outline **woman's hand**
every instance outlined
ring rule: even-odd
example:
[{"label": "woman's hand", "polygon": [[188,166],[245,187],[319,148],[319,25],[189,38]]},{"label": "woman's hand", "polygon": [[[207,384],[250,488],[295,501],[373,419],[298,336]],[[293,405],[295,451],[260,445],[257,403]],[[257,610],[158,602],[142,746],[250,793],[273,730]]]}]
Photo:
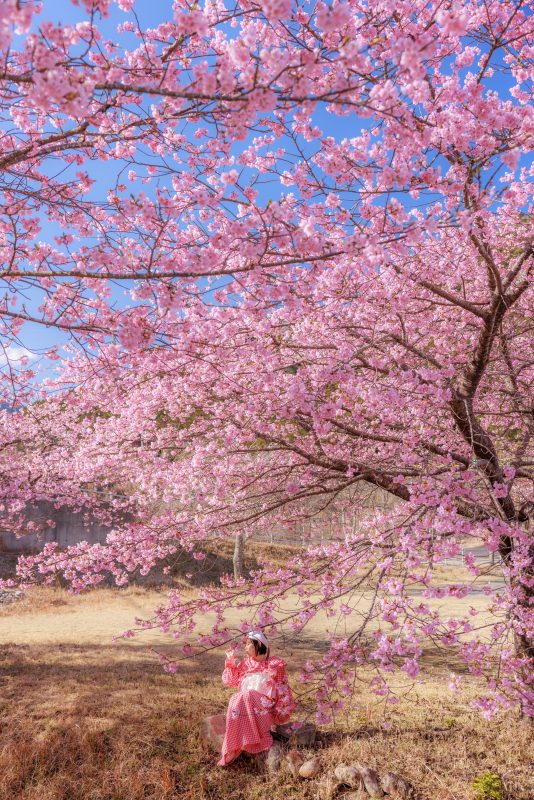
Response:
[{"label": "woman's hand", "polygon": [[226,651],[225,656],[227,660],[235,660],[236,655],[236,651],[233,649],[229,649],[231,650]]}]

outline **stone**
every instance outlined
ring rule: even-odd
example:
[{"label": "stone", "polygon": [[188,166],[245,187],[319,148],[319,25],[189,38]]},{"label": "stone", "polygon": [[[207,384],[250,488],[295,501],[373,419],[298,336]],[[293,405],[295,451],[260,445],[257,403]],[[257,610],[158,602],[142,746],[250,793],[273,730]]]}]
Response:
[{"label": "stone", "polygon": [[384,796],[384,792],[380,784],[379,774],[373,769],[367,766],[356,763],[355,766],[359,771],[364,785],[367,792],[371,798],[381,798]]},{"label": "stone", "polygon": [[368,795],[366,791],[363,786],[356,791],[345,792],[345,793],[339,795],[339,800],[368,800]]},{"label": "stone", "polygon": [[242,754],[245,758],[249,758],[254,767],[259,771],[263,771],[266,766],[266,762],[268,751],[264,751],[259,753],[253,753],[253,754],[243,751]]},{"label": "stone", "polygon": [[210,749],[221,752],[223,742],[225,734],[226,724],[226,717],[223,713],[204,718],[201,723],[200,730],[200,736],[201,746],[205,749]]},{"label": "stone", "polygon": [[315,778],[319,774],[321,767],[320,759],[318,757],[314,757],[305,761],[300,767],[298,773],[300,777],[307,779],[311,779]]},{"label": "stone", "polygon": [[305,748],[314,746],[316,735],[316,726],[312,723],[297,720],[292,722],[277,725],[273,731],[276,738],[280,738],[287,743],[289,747],[293,748],[298,747],[303,747]]},{"label": "stone", "polygon": [[292,749],[286,754],[286,764],[293,778],[299,778],[299,770],[301,766],[304,762],[304,757],[298,750]]},{"label": "stone", "polygon": [[351,788],[359,788],[361,781],[361,776],[359,770],[354,767],[343,764],[339,764],[334,771],[335,776],[340,783]]},{"label": "stone", "polygon": [[317,800],[333,800],[336,794],[343,784],[333,777],[331,776],[326,776],[318,782],[316,790],[316,796]]},{"label": "stone", "polygon": [[390,796],[395,800],[411,800],[414,794],[414,790],[413,786],[395,773],[386,772],[381,778],[381,786],[384,792]]},{"label": "stone", "polygon": [[19,590],[2,590],[0,593],[0,605],[7,605],[17,601],[22,597],[22,592]]},{"label": "stone", "polygon": [[277,774],[280,770],[283,752],[282,745],[278,742],[273,742],[267,754],[265,764],[269,775],[273,776]]}]

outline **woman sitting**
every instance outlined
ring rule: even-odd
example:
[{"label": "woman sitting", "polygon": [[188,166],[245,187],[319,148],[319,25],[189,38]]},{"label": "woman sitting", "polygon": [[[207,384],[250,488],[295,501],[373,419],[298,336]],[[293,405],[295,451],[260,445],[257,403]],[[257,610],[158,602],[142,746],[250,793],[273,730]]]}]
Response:
[{"label": "woman sitting", "polygon": [[253,631],[248,634],[245,649],[247,657],[237,664],[234,651],[227,652],[224,672],[222,678],[224,684],[239,689],[230,699],[227,712],[226,729],[219,766],[225,766],[232,762],[244,751],[248,753],[258,753],[268,750],[273,742],[270,730],[272,726],[288,721],[295,708],[295,705],[287,679],[284,660],[270,656],[268,640],[262,631]]}]

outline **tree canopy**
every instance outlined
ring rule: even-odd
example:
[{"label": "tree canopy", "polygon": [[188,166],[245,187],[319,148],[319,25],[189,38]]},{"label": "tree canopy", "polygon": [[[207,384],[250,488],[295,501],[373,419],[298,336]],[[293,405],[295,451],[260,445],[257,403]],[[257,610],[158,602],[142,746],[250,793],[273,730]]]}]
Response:
[{"label": "tree canopy", "polygon": [[[183,639],[183,658],[240,635],[225,626],[224,610],[237,605],[246,620],[274,632],[299,631],[319,612],[333,619],[328,651],[302,675],[315,689],[320,720],[329,719],[374,664],[373,689],[392,701],[395,666],[415,680],[429,643],[457,651],[489,684],[480,705],[486,715],[514,703],[533,716],[533,449],[532,252],[528,155],[533,128],[528,73],[532,20],[523,2],[291,2],[175,4],[166,18],[143,28],[131,0],[120,0],[121,22],[112,3],[89,2],[71,26],[41,20],[36,4],[3,4],[2,137],[2,339],[5,350],[24,346],[24,325],[54,327],[70,338],[58,372],[41,382],[29,366],[8,364],[4,377],[5,412],[2,419],[3,499],[8,520],[23,531],[25,503],[45,496],[116,520],[106,546],[77,545],[60,554],[52,545],[19,565],[21,580],[52,579],[59,571],[78,589],[96,584],[111,571],[119,585],[180,547],[193,549],[200,560],[205,539],[302,523],[324,508],[361,513],[362,487],[375,486],[395,499],[350,534],[287,561],[189,599],[174,591],[151,622]],[[475,558],[466,558],[470,577],[448,586],[435,577],[441,561],[457,556],[466,542],[478,542],[499,561],[501,579],[486,581]],[[479,622],[476,608],[453,617],[435,600],[466,597],[482,588],[488,595],[492,623]],[[198,615],[215,610],[214,630],[191,643]],[[103,505],[96,490],[105,487],[121,495]],[[112,39],[101,33],[108,10],[116,30]],[[63,354],[53,343],[47,355],[53,360]]]}]

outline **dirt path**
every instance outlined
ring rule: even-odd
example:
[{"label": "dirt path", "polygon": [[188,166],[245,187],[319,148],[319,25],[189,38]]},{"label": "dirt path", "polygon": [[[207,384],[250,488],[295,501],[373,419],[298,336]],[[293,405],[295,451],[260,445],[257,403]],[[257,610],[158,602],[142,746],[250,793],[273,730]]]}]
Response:
[{"label": "dirt path", "polygon": [[[113,596],[108,592],[101,598],[94,595],[81,596],[64,599],[61,595],[43,608],[39,609],[38,598],[35,602],[30,599],[24,602],[32,604],[29,609],[24,605],[13,604],[6,609],[0,618],[0,644],[48,645],[59,644],[93,644],[110,645],[113,641],[113,637],[132,627],[136,617],[144,618],[152,615],[155,607],[163,602],[166,596],[155,592],[131,594],[125,592]],[[156,639],[162,640],[159,631],[147,631],[143,638],[147,645],[153,644]],[[128,640],[121,639],[120,646],[128,645]]]},{"label": "dirt path", "polygon": [[[150,619],[156,607],[165,603],[167,593],[150,590],[130,589],[122,590],[100,590],[85,595],[71,596],[60,590],[37,590],[22,601],[4,608],[0,615],[0,644],[52,646],[62,644],[113,646],[117,649],[144,646],[173,651],[178,646],[172,636],[162,634],[159,629],[143,631],[134,639],[120,639],[113,644],[114,637],[135,626],[135,618]],[[328,618],[322,611],[306,629],[304,638],[312,637],[319,641],[324,641],[332,630],[340,636],[354,629],[358,620],[343,618],[340,623],[335,617]],[[476,595],[463,600],[449,598],[445,606],[437,601],[430,603],[435,607],[441,604],[446,610],[446,616],[455,616],[465,613],[471,605],[482,611],[488,602],[483,595]],[[230,611],[225,618],[229,627],[237,627],[247,615],[244,611]],[[357,607],[359,614],[365,615],[371,599],[371,593],[363,593],[358,600]],[[204,615],[201,628],[207,633],[213,621],[213,614]],[[286,609],[296,608],[296,597],[288,600],[285,604]]]}]

